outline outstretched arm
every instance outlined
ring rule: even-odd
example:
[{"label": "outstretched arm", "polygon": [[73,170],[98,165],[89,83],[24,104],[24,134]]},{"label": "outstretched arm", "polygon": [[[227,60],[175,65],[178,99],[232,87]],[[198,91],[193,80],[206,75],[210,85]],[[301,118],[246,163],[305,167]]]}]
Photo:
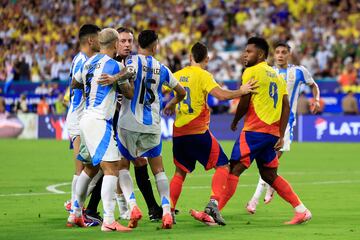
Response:
[{"label": "outstretched arm", "polygon": [[239,89],[235,90],[230,90],[224,89],[220,87],[216,87],[209,92],[210,94],[220,100],[220,101],[225,100],[232,99],[245,95],[249,93],[255,93],[256,91],[255,89],[257,88],[256,83],[258,82],[253,79],[252,79],[246,84],[242,85]]}]

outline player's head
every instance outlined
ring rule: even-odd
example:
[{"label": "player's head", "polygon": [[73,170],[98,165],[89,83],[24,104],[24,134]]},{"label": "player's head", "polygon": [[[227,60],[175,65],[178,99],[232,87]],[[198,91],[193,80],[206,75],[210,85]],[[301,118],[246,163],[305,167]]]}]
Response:
[{"label": "player's head", "polygon": [[117,54],[123,57],[129,56],[132,50],[133,42],[134,41],[133,32],[131,29],[123,27],[119,27],[117,30],[119,34],[119,48]]},{"label": "player's head", "polygon": [[243,57],[244,57],[244,63],[246,67],[250,67],[259,63],[263,61],[268,57],[269,47],[268,43],[267,42],[264,38],[258,37],[252,37],[248,39],[248,40]]},{"label": "player's head", "polygon": [[288,64],[288,62],[290,55],[290,51],[291,49],[289,45],[285,42],[279,41],[274,46],[274,57],[275,65],[279,66],[283,66]]},{"label": "player's head", "polygon": [[139,46],[140,48],[148,51],[154,55],[156,52],[157,47],[158,43],[158,36],[155,31],[151,30],[144,30],[139,34],[138,39]]},{"label": "player's head", "polygon": [[100,51],[99,50],[99,45],[98,34],[101,30],[99,27],[93,24],[85,24],[80,28],[78,36],[80,42],[80,46],[89,46],[90,49],[94,52]]},{"label": "player's head", "polygon": [[110,57],[115,57],[119,47],[119,33],[113,28],[105,28],[99,33],[100,51],[104,52],[105,50]]},{"label": "player's head", "polygon": [[209,61],[208,50],[207,46],[204,44],[200,42],[198,42],[194,44],[191,49],[190,62],[193,63],[199,64],[203,64],[206,66]]}]

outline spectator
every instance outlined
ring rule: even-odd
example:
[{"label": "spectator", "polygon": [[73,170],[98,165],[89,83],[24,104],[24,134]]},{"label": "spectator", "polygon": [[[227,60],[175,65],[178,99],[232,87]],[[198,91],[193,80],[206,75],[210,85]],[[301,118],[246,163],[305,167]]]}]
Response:
[{"label": "spectator", "polygon": [[298,99],[297,112],[297,114],[302,115],[306,115],[310,114],[310,102],[306,96],[306,93],[302,91]]},{"label": "spectator", "polygon": [[359,112],[357,100],[355,97],[353,92],[351,91],[349,91],[347,95],[342,99],[342,105],[343,113],[346,115],[357,115]]},{"label": "spectator", "polygon": [[23,95],[20,95],[20,98],[16,105],[15,109],[15,113],[28,113],[29,111],[27,103],[26,95],[25,94],[21,94]]},{"label": "spectator", "polygon": [[357,77],[357,72],[352,62],[348,62],[346,65],[346,67],[338,78],[338,81],[339,83],[342,88],[350,86],[356,85]]},{"label": "spectator", "polygon": [[30,81],[31,78],[30,73],[30,68],[28,63],[26,62],[24,57],[21,57],[20,61],[17,61],[14,66],[15,73],[14,80],[25,81]]},{"label": "spectator", "polygon": [[49,94],[48,89],[49,88],[47,88],[45,83],[40,83],[42,84],[38,86],[35,90],[35,94],[40,95],[45,95]]},{"label": "spectator", "polygon": [[63,97],[65,97],[61,94],[59,94],[57,99],[55,103],[54,104],[55,110],[55,114],[60,115],[65,113],[66,111],[66,105],[64,104]]},{"label": "spectator", "polygon": [[41,96],[39,103],[37,105],[37,113],[40,117],[41,116],[49,114],[49,109],[50,111],[49,107],[48,102],[47,104],[45,96]]}]

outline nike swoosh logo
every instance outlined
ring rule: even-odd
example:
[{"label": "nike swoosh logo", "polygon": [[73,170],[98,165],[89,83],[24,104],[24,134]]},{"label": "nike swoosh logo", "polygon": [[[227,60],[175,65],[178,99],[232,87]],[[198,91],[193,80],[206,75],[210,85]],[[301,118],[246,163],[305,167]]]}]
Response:
[{"label": "nike swoosh logo", "polygon": [[106,228],[112,230],[112,231],[116,231],[117,229],[116,228],[112,228],[108,226],[105,226]]}]

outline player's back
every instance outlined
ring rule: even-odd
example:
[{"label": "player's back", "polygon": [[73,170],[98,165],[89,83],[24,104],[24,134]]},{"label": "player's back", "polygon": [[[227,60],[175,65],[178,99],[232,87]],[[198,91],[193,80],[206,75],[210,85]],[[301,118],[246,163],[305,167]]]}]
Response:
[{"label": "player's back", "polygon": [[108,56],[107,55],[98,53],[87,60],[83,66],[81,76],[82,81],[85,87],[86,105],[84,114],[92,114],[99,118],[108,120],[112,118],[114,114],[116,105],[116,93],[114,85],[109,85],[103,86],[97,83],[97,79],[103,74],[115,75],[120,72],[121,68],[121,64]]},{"label": "player's back", "polygon": [[180,103],[176,115],[176,119],[174,125],[174,136],[178,136],[192,134],[200,134],[205,132],[209,128],[210,116],[210,112],[207,103],[207,98],[210,91],[214,88],[218,86],[213,77],[209,72],[197,66],[188,66],[177,72],[174,75],[179,82],[184,88],[187,94],[185,98]]},{"label": "player's back", "polygon": [[278,136],[280,135],[279,129],[280,120],[282,109],[282,100],[284,95],[287,94],[286,85],[285,81],[276,73],[276,71],[265,62],[263,62],[248,68],[245,70],[242,79],[244,85],[251,79],[254,79],[258,81],[257,86],[258,84],[257,94],[252,94],[250,101],[249,108],[245,118],[243,131],[250,131],[266,133]]},{"label": "player's back", "polygon": [[153,133],[156,134],[161,131],[160,122],[161,124],[161,118],[160,114],[162,102],[162,85],[164,84],[169,86],[172,88],[176,86],[177,82],[169,69],[154,58],[155,57],[138,54],[130,57],[126,62],[126,66],[133,69],[136,74],[134,82],[134,95],[132,99],[123,98],[120,113],[120,117],[119,126],[125,129],[137,132]]},{"label": "player's back", "polygon": [[85,106],[81,89],[73,89],[72,90],[71,85],[73,78],[79,77],[81,73],[81,69],[83,65],[87,60],[88,58],[84,53],[80,52],[73,58],[72,64],[70,70],[69,81],[70,93],[70,97],[69,108],[68,112],[73,113],[80,115],[82,113],[84,106]]}]

